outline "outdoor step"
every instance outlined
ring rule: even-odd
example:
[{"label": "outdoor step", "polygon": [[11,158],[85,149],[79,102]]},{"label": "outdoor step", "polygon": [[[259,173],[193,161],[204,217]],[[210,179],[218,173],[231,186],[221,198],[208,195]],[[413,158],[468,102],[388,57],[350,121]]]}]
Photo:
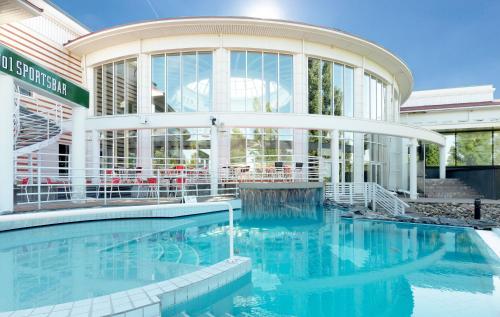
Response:
[{"label": "outdoor step", "polygon": [[474,189],[468,185],[463,182],[459,179],[447,178],[449,179],[425,179],[425,196],[431,198],[482,198],[482,196]]}]

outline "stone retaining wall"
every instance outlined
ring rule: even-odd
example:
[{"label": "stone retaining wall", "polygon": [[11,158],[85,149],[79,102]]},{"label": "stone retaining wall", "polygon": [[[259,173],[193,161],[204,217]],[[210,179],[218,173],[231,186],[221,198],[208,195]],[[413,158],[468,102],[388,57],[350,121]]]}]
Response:
[{"label": "stone retaining wall", "polygon": [[[407,202],[410,206],[408,211],[417,213],[429,217],[443,217],[467,220],[474,220],[474,203],[441,203],[419,202]],[[481,204],[481,219],[494,222],[498,225],[500,225],[500,204]]]}]

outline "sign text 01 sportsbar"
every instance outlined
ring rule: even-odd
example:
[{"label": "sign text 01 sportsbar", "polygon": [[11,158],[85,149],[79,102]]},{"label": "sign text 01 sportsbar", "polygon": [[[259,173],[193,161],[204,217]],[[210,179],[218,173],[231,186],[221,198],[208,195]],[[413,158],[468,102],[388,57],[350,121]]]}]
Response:
[{"label": "sign text 01 sportsbar", "polygon": [[88,108],[89,104],[89,94],[87,90],[69,81],[22,56],[18,54],[6,47],[0,44],[0,71],[16,78],[22,81],[37,87],[45,91],[60,97],[72,103]]}]

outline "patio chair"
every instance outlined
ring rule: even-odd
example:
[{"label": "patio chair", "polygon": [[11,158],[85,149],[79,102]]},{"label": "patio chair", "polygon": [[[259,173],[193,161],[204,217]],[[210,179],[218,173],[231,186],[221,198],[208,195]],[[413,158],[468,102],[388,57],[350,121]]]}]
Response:
[{"label": "patio chair", "polygon": [[47,202],[49,199],[52,191],[54,188],[56,195],[56,200],[58,197],[58,190],[59,188],[63,188],[66,199],[70,198],[69,197],[68,186],[69,185],[66,181],[58,180],[54,180],[50,177],[46,177],[46,183],[48,188],[47,195]]},{"label": "patio chair", "polygon": [[27,202],[31,202],[30,201],[29,195],[27,189],[29,185],[30,187],[30,179],[29,177],[26,177],[22,178],[19,184],[18,184],[21,189],[24,193],[26,197]]},{"label": "patio chair", "polygon": [[158,183],[157,178],[153,177],[149,177],[146,182],[147,182],[148,187],[147,198],[151,197],[152,198],[157,197],[157,189]]},{"label": "patio chair", "polygon": [[118,191],[119,196],[121,199],[121,193],[120,189],[121,179],[120,177],[113,177],[111,180],[110,197],[111,199],[113,192],[113,188],[116,187]]}]

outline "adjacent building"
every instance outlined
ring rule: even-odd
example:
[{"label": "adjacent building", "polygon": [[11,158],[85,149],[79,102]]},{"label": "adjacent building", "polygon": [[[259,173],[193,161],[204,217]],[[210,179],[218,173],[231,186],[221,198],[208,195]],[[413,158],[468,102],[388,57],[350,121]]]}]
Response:
[{"label": "adjacent building", "polygon": [[[420,91],[415,91],[401,108],[401,121],[408,124],[421,126],[441,133],[446,138],[446,169],[447,177],[460,179],[475,189],[485,197],[496,199],[500,198],[499,173],[497,168],[500,163],[500,101],[494,98],[495,87],[489,85],[483,86],[465,87]],[[439,159],[439,151],[437,147],[429,144],[425,149],[425,177],[434,178],[438,175]]]}]

